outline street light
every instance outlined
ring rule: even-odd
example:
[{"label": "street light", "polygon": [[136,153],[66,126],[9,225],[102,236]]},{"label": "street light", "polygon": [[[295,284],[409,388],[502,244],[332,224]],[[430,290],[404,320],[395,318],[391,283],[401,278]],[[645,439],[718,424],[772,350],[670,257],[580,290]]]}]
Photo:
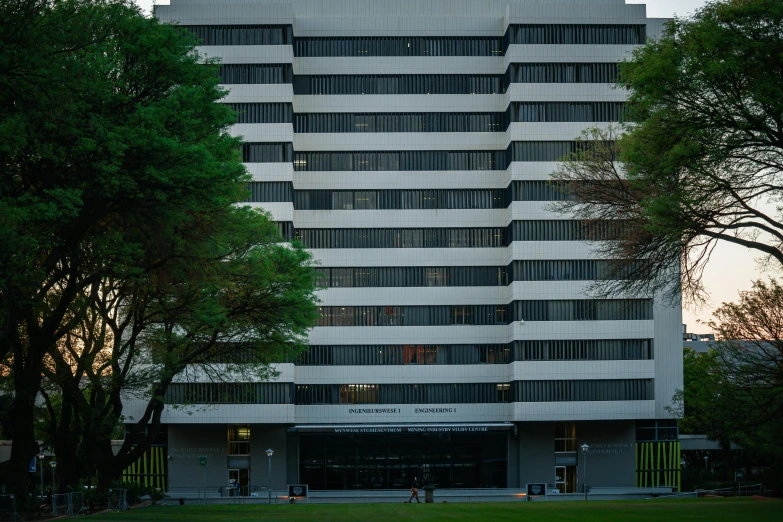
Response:
[{"label": "street light", "polygon": [[272,465],[272,458],[274,451],[270,448],[265,451],[268,457],[268,494],[269,504],[271,504],[271,487]]},{"label": "street light", "polygon": [[57,461],[52,461],[50,465],[52,473],[52,494],[56,493],[55,492],[55,470],[57,465]]},{"label": "street light", "polygon": [[40,491],[41,491],[40,495],[43,496],[44,492],[43,491],[43,464],[45,456],[43,452],[42,452],[38,454],[38,457],[40,461]]},{"label": "street light", "polygon": [[708,467],[709,455],[707,455],[704,457],[705,463],[705,471],[709,471]]},{"label": "street light", "polygon": [[584,456],[584,477],[583,481],[584,487],[584,500],[587,501],[588,488],[587,481],[587,454],[590,448],[590,446],[586,443],[581,446]]}]

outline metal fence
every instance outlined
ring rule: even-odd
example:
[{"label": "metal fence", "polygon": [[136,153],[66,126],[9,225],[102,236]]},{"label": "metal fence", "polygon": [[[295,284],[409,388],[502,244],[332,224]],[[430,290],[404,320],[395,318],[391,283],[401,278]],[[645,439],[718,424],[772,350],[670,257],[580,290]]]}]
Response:
[{"label": "metal fence", "polygon": [[194,487],[171,487],[167,492],[166,502],[171,503],[207,505],[205,504],[255,504],[280,503],[286,500],[279,497],[285,493],[271,491],[265,486],[246,486],[234,487],[229,485],[221,486]]},{"label": "metal fence", "polygon": [[85,513],[85,497],[84,492],[70,492],[72,493],[54,494],[51,497],[51,507],[53,516],[62,516],[71,517]]},{"label": "metal fence", "polygon": [[124,511],[129,509],[129,506],[127,502],[127,489],[108,489],[106,499],[108,505],[108,509],[116,511]]},{"label": "metal fence", "polygon": [[763,484],[739,484],[735,486],[722,488],[704,489],[697,489],[691,492],[680,492],[669,494],[660,494],[645,499],[678,497],[680,498],[697,497],[701,495],[734,496],[745,496],[758,495],[765,496],[766,491]]},{"label": "metal fence", "polygon": [[14,522],[23,520],[17,511],[16,500],[16,495],[0,495],[0,521],[12,521]]}]

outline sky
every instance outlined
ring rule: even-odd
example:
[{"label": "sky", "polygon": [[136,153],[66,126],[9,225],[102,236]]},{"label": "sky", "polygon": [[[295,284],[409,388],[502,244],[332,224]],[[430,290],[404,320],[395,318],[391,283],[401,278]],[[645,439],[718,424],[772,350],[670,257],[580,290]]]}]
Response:
[{"label": "sky", "polygon": [[[705,333],[711,330],[703,323],[711,319],[712,311],[723,303],[737,300],[739,291],[751,289],[752,281],[761,278],[767,278],[770,274],[761,271],[755,255],[745,248],[721,242],[713,252],[713,256],[704,273],[704,285],[710,296],[709,303],[698,309],[683,308],[683,322],[688,325],[688,332]],[[629,4],[647,4],[647,17],[660,18],[667,18],[674,15],[686,16],[705,4],[707,0],[625,0]],[[169,0],[134,0],[148,14],[154,2],[159,5],[168,4]]]}]

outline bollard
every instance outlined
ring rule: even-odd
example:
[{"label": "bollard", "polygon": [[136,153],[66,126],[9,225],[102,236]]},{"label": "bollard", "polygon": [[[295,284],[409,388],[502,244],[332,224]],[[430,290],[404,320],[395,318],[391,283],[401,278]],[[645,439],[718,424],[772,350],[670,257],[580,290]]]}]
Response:
[{"label": "bollard", "polygon": [[423,488],[425,492],[425,503],[433,503],[434,501],[434,492],[436,488],[433,486],[428,485]]}]

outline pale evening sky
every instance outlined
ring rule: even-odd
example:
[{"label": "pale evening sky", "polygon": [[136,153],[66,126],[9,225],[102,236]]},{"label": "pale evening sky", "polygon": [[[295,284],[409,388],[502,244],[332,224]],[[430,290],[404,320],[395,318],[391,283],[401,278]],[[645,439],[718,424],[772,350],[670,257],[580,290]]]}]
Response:
[{"label": "pale evening sky", "polygon": [[[712,259],[705,272],[704,277],[705,286],[711,296],[710,302],[701,310],[683,309],[683,322],[687,324],[689,332],[700,333],[708,331],[706,326],[697,324],[697,320],[706,321],[711,317],[712,310],[723,302],[734,301],[738,298],[738,291],[749,289],[753,280],[779,274],[768,274],[761,271],[753,254],[745,248],[724,243],[719,245],[714,251]],[[647,4],[647,17],[660,18],[667,18],[675,15],[686,16],[705,4],[707,0],[625,0],[629,4]],[[134,0],[148,15],[153,4],[164,5],[169,1]]]}]

